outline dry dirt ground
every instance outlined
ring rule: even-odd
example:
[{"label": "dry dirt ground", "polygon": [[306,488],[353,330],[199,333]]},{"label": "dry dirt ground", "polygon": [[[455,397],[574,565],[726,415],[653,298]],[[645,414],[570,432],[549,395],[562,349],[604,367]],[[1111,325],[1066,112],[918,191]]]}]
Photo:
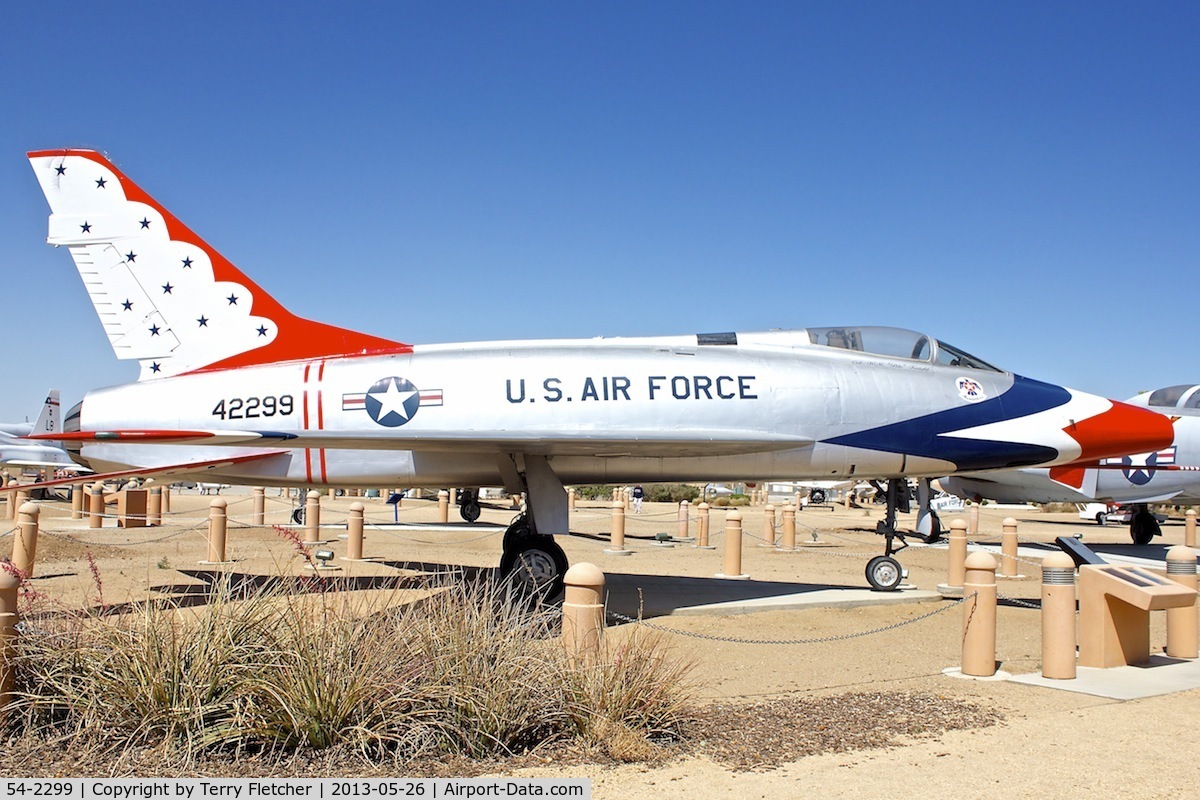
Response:
[{"label": "dry dirt ground", "polygon": [[[529,777],[590,777],[595,798],[745,798],[886,796],[916,790],[923,797],[1180,797],[1194,793],[1200,691],[1122,702],[1002,681],[969,681],[942,674],[960,662],[961,611],[947,602],[852,608],[769,611],[749,614],[654,617],[677,653],[693,661],[698,720],[690,742],[652,763],[617,764],[554,752],[481,769]],[[44,505],[34,587],[70,608],[98,601],[100,592],[90,573],[88,553],[95,562],[106,604],[201,594],[202,582],[189,573],[205,570],[207,511],[211,497],[176,492],[163,527],[89,530],[62,504]],[[826,585],[864,587],[863,565],[882,550],[882,540],[872,533],[881,509],[812,508],[797,515],[800,540],[816,535],[827,544],[784,555],[755,544],[764,527],[761,507],[744,508],[746,591],[777,583],[796,585],[796,592]],[[627,558],[605,554],[610,517],[607,503],[579,503],[562,544],[572,563],[589,561],[631,585],[661,586],[658,576],[694,578],[720,586],[722,550],[655,546],[654,535],[678,532],[674,506],[647,503],[642,514],[627,518]],[[405,499],[398,518],[414,527],[367,531],[366,555],[381,557],[382,563],[335,562],[346,577],[395,576],[399,568],[493,567],[499,559],[501,531],[515,513],[507,507],[486,507],[479,524],[418,527],[437,518],[436,502]],[[228,555],[238,573],[273,575],[304,572],[291,544],[269,526],[286,522],[292,502],[268,490],[266,528],[251,527],[249,490],[225,490],[230,520]],[[1126,528],[1082,522],[1070,514],[984,507],[978,540],[997,542],[1003,517],[1017,518],[1022,541],[1049,542],[1056,536],[1082,533],[1086,543],[1128,544]],[[1016,675],[1040,670],[1039,611],[1006,602],[999,611],[997,651],[1002,670]],[[900,555],[914,587],[932,590],[945,580],[945,550],[913,546]],[[1040,573],[1035,563],[1021,564],[1027,578],[1002,581],[1002,597],[1033,600],[1040,596]],[[324,499],[322,522],[343,523],[352,498]],[[378,500],[365,500],[367,522],[392,522],[393,510]],[[1183,543],[1182,516],[1166,524],[1160,546]],[[1161,613],[1153,616],[1151,649],[1161,652],[1165,634]],[[714,508],[712,530],[717,545],[725,514]],[[30,774],[31,765],[9,763],[3,774]],[[226,774],[257,774],[255,765],[233,765]],[[344,541],[330,545],[340,557]]]}]

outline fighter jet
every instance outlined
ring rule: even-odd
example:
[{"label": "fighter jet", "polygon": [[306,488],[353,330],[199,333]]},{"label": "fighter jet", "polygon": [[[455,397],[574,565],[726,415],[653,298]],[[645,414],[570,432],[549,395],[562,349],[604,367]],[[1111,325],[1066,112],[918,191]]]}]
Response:
[{"label": "fighter jet", "polygon": [[989,499],[1001,502],[1063,502],[1084,503],[1104,501],[1131,505],[1130,534],[1134,544],[1148,544],[1161,533],[1159,521],[1149,508],[1150,503],[1169,502],[1179,504],[1200,502],[1200,385],[1183,384],[1139,394],[1126,402],[1163,413],[1174,423],[1174,439],[1170,446],[1138,454],[1101,459],[1094,463],[1048,469],[1034,468],[950,477],[940,481],[946,490],[966,499]]},{"label": "fighter jet", "polygon": [[[68,248],[118,358],[138,361],[140,374],[136,383],[92,391],[66,416],[64,436],[77,460],[98,470],[193,472],[222,483],[288,486],[499,486],[526,496],[526,510],[505,532],[500,570],[551,594],[560,586],[567,559],[553,536],[569,532],[565,484],[928,477],[961,471],[1066,464],[1169,446],[1172,426],[1157,413],[1006,372],[949,344],[916,332],[884,327],[821,327],[763,332],[718,332],[674,336],[412,345],[296,317],[96,151],[51,149],[28,154],[51,209],[48,243]],[[895,588],[903,573],[893,556],[894,504],[885,526],[886,552],[868,564],[868,580],[878,588]]]},{"label": "fighter jet", "polygon": [[23,466],[80,469],[68,453],[59,445],[52,441],[33,442],[25,438],[35,433],[51,435],[60,430],[60,407],[59,390],[51,389],[37,418],[34,423],[0,423],[0,464]]}]

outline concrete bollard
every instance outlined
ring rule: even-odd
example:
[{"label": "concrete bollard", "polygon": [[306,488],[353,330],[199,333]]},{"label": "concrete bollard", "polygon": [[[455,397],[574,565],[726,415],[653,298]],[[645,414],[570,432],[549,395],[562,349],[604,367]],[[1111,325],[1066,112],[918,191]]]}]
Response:
[{"label": "concrete bollard", "polygon": [[977,538],[979,530],[979,521],[980,507],[978,503],[971,503],[968,510],[968,520],[967,533],[968,537],[972,539]]},{"label": "concrete bollard", "polygon": [[446,490],[439,490],[437,494],[439,521],[441,523],[448,523],[449,519],[449,492]]},{"label": "concrete bollard", "polygon": [[611,491],[611,499],[610,497],[611,502],[617,502],[619,499],[619,488],[615,487]]},{"label": "concrete bollard", "polygon": [[252,525],[262,527],[265,523],[265,487],[254,487],[252,491],[253,497]]},{"label": "concrete bollard", "polygon": [[1186,513],[1185,522],[1185,538],[1184,542],[1185,546],[1192,548],[1196,547],[1196,510],[1189,508]]},{"label": "concrete bollard", "polygon": [[86,501],[86,488],[84,483],[77,483],[71,486],[72,511],[71,516],[71,520],[78,520],[83,519]]},{"label": "concrete bollard", "polygon": [[759,546],[770,547],[775,547],[775,506],[771,504],[767,504],[764,508],[763,539]]},{"label": "concrete bollard", "polygon": [[320,492],[314,489],[307,492],[304,522],[305,528],[304,543],[317,543],[321,541],[319,537],[320,517]]},{"label": "concrete bollard", "polygon": [[8,572],[0,571],[0,721],[2,721],[15,689],[15,682],[18,634],[19,628],[18,593],[21,580]]},{"label": "concrete bollard", "polygon": [[569,512],[574,512],[576,509],[577,497],[577,493],[574,487],[567,488],[568,496],[568,508]]},{"label": "concrete bollard", "polygon": [[995,558],[988,553],[976,552],[967,557],[965,564],[964,595],[967,599],[964,603],[962,674],[975,677],[989,677],[996,674],[996,623],[997,601],[996,576],[997,563]]},{"label": "concrete bollard", "polygon": [[103,527],[103,516],[105,508],[104,487],[102,482],[97,481],[90,487],[89,494],[89,503],[88,507],[89,515],[89,528],[94,529]]},{"label": "concrete bollard", "polygon": [[604,551],[607,555],[630,555],[632,551],[625,549],[625,509],[623,501],[618,499],[611,502],[611,516],[610,547]]},{"label": "concrete bollard", "polygon": [[23,506],[30,501],[30,490],[27,488],[22,488],[16,491],[14,499],[14,507],[19,515],[22,506]]},{"label": "concrete bollard", "polygon": [[[17,506],[15,489],[10,488],[6,495],[6,504],[5,519],[15,519]],[[5,485],[8,487],[13,487],[17,486],[17,482],[10,478]]]},{"label": "concrete bollard", "polygon": [[1004,518],[1002,525],[1002,561],[999,576],[1007,578],[1020,578],[1017,556],[1018,543],[1017,522],[1014,518]]},{"label": "concrete bollard", "polygon": [[17,529],[15,533],[11,562],[27,580],[33,576],[36,554],[39,525],[39,508],[35,503],[27,502],[18,507],[17,516]]},{"label": "concrete bollard", "polygon": [[1041,603],[1042,625],[1042,677],[1049,679],[1071,680],[1076,678],[1076,612],[1075,565],[1070,556],[1062,552],[1052,552],[1042,560],[1042,586]]},{"label": "concrete bollard", "polygon": [[745,580],[750,576],[742,573],[742,515],[736,510],[731,510],[726,516],[724,561],[723,559],[723,572],[716,574],[715,577],[719,578]]},{"label": "concrete bollard", "polygon": [[632,491],[630,488],[626,487],[621,489],[621,499],[627,513],[631,507]]},{"label": "concrete bollard", "polygon": [[210,504],[208,547],[207,560],[201,564],[220,564],[226,561],[225,555],[227,527],[227,502],[222,498],[215,498]]},{"label": "concrete bollard", "polygon": [[715,549],[709,544],[710,522],[710,506],[705,502],[701,502],[697,507],[697,537],[695,547],[702,549]]},{"label": "concrete bollard", "polygon": [[162,487],[163,491],[162,494],[162,514],[169,514],[171,510],[171,489],[170,484]]},{"label": "concrete bollard", "polygon": [[147,526],[161,526],[162,522],[162,486],[152,486],[149,490],[147,516]]},{"label": "concrete bollard", "polygon": [[[1198,615],[1196,603],[1194,602],[1189,606],[1166,609],[1166,655],[1177,658],[1196,659],[1200,654],[1198,646]],[[1167,578],[1196,592],[1198,583],[1196,555],[1190,547],[1177,545],[1169,549],[1166,556]]]},{"label": "concrete bollard", "polygon": [[571,659],[577,661],[593,661],[598,657],[605,626],[604,598],[605,574],[597,565],[583,562],[570,567],[563,578],[565,585],[562,624],[562,641]]},{"label": "concrete bollard", "polygon": [[948,563],[947,582],[938,586],[938,590],[944,597],[963,597],[963,584],[965,577],[965,562],[967,555],[967,545],[966,522],[960,518],[952,521],[950,525],[950,532],[948,536]]},{"label": "concrete bollard", "polygon": [[682,500],[679,505],[678,512],[678,531],[677,538],[682,539],[688,538],[690,526],[690,513],[689,502],[686,500]]},{"label": "concrete bollard", "polygon": [[347,555],[344,560],[355,561],[363,561],[363,534],[365,505],[360,502],[353,502],[350,507],[347,523]]},{"label": "concrete bollard", "polygon": [[796,527],[795,523],[796,507],[790,504],[784,506],[782,514],[782,548],[780,552],[791,552],[796,550]]}]

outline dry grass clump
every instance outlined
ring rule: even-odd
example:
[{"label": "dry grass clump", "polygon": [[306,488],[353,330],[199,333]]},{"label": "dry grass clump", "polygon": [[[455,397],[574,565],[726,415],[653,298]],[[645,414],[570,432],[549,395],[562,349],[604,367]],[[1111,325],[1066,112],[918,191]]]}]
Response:
[{"label": "dry grass clump", "polygon": [[525,752],[554,741],[577,740],[589,747],[602,740],[625,742],[609,748],[613,757],[634,758],[653,750],[652,740],[677,729],[683,719],[685,667],[653,643],[634,638],[587,665],[572,664],[551,628],[557,612],[535,611],[491,583],[459,581],[417,602],[389,609],[386,598],[368,609],[351,603],[352,594],[318,591],[304,596],[269,589],[240,594],[218,584],[206,606],[184,610],[147,606],[125,615],[47,614],[33,617],[18,649],[16,698],[8,719],[15,732],[118,754],[129,748],[158,749],[188,758],[231,752],[264,754],[337,749],[374,759],[453,755],[476,758]]}]

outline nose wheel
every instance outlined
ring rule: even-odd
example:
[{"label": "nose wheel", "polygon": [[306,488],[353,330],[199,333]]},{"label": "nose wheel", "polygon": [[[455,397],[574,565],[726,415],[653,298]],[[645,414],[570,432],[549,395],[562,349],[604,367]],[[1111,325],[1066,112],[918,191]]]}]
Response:
[{"label": "nose wheel", "polygon": [[868,562],[865,572],[868,581],[874,590],[881,591],[895,591],[904,577],[903,569],[897,560],[889,556],[876,556]]}]

